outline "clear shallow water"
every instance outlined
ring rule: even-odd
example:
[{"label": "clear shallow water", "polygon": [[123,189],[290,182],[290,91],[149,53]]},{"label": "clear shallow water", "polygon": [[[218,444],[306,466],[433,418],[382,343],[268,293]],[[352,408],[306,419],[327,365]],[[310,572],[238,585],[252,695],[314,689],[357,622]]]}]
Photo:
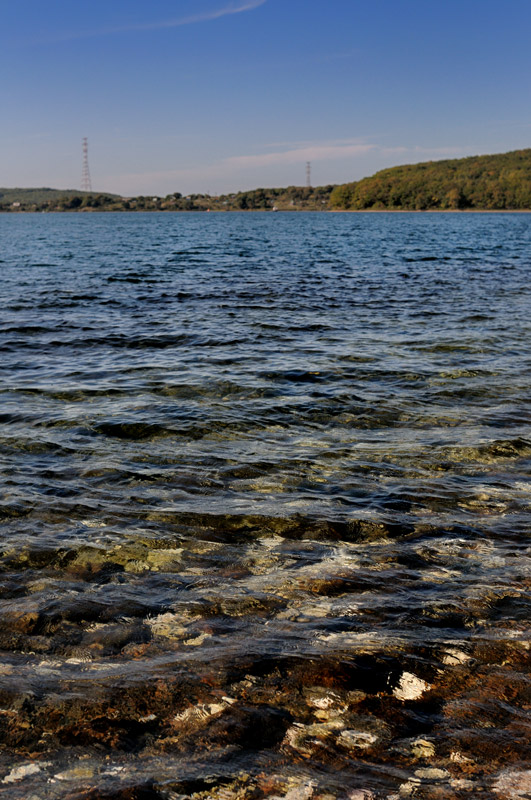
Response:
[{"label": "clear shallow water", "polygon": [[0,215],[1,324],[0,443],[3,452],[0,647],[1,784],[11,797],[82,798],[347,798],[426,797],[524,797],[528,740],[529,511],[531,494],[530,321],[531,216],[523,214],[240,214]]}]

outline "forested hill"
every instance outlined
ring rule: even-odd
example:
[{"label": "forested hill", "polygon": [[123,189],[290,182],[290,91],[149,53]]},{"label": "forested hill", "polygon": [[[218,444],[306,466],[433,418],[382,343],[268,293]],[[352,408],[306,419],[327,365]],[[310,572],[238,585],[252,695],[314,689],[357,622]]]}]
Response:
[{"label": "forested hill", "polygon": [[408,210],[451,209],[531,209],[531,148],[497,155],[489,155],[422,163],[385,169],[368,178],[335,187],[330,196],[331,208],[356,210],[371,209],[401,209]]},{"label": "forested hill", "polygon": [[35,212],[124,211],[269,211],[273,209],[294,211],[301,210],[328,210],[330,195],[335,185],[317,187],[303,187],[291,186],[283,188],[263,188],[217,196],[211,196],[207,194],[191,194],[183,197],[178,191],[164,197],[152,196],[122,197],[108,193],[84,192],[72,190],[40,189],[12,189],[0,188],[0,211],[15,212],[31,211]]},{"label": "forested hill", "polygon": [[[37,207],[45,206],[51,204],[64,202],[79,197],[81,203],[84,197],[88,197],[90,193],[77,190],[59,190],[46,187],[36,188],[0,188],[0,207],[3,210],[14,203],[21,206],[29,207],[33,206]],[[109,195],[109,197],[119,197],[116,195]]]},{"label": "forested hill", "polygon": [[217,196],[202,194],[183,195],[177,191],[164,197],[142,196],[126,198],[107,193],[47,189],[0,189],[0,212],[49,211],[268,211],[275,209],[282,211],[371,210],[492,210],[531,209],[531,148],[502,154],[430,162],[389,168],[359,181],[336,186],[263,188]]}]

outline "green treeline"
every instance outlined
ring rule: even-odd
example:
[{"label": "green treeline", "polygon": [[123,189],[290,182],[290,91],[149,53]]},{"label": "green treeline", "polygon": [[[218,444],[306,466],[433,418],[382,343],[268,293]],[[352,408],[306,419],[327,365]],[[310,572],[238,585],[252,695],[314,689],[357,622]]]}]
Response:
[{"label": "green treeline", "polygon": [[77,190],[60,190],[43,187],[41,188],[0,188],[0,211],[53,211],[80,210],[90,206],[95,208],[115,202],[119,202],[121,198],[117,195],[81,192]]},{"label": "green treeline", "polygon": [[335,209],[358,210],[368,209],[411,210],[477,209],[494,210],[531,208],[531,148],[502,154],[472,157],[400,166],[383,170],[368,178],[335,187],[330,198],[331,207]]},{"label": "green treeline", "polygon": [[281,210],[329,210],[329,201],[334,185],[322,187],[296,187],[259,189],[216,196],[204,194],[192,194],[184,197],[179,191],[163,197],[151,196],[141,196],[126,198],[111,194],[64,191],[49,189],[0,189],[0,211],[20,212],[109,211],[259,211],[276,209]]},{"label": "green treeline", "polygon": [[201,194],[183,195],[177,191],[164,197],[142,196],[128,198],[106,193],[67,191],[48,189],[0,189],[0,211],[16,212],[145,211],[264,211],[276,209],[280,211],[366,210],[494,210],[531,209],[531,148],[502,154],[429,162],[386,169],[362,180],[337,186],[265,188],[216,196]]}]

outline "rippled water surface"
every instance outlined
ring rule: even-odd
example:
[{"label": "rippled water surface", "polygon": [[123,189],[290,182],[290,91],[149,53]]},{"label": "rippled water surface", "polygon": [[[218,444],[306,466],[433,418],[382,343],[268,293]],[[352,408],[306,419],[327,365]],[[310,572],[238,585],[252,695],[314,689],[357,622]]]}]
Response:
[{"label": "rippled water surface", "polygon": [[109,800],[260,800],[375,800],[395,798],[530,797],[528,679],[530,442],[530,214],[255,214],[121,214],[5,215],[0,217],[0,441],[1,447],[0,792],[11,798],[105,798]]}]

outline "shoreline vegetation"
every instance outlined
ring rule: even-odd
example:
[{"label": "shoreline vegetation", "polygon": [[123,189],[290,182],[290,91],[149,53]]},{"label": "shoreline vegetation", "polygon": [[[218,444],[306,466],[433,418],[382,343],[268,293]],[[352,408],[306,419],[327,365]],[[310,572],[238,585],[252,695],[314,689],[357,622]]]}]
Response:
[{"label": "shoreline vegetation", "polygon": [[183,195],[177,191],[164,197],[152,196],[123,197],[115,194],[69,190],[0,188],[0,212],[14,213],[33,212],[210,211],[296,211],[403,212],[407,211],[478,212],[506,211],[519,212],[531,210],[531,148],[508,153],[420,163],[389,168],[355,182],[315,187],[262,188],[217,196],[202,194]]}]

